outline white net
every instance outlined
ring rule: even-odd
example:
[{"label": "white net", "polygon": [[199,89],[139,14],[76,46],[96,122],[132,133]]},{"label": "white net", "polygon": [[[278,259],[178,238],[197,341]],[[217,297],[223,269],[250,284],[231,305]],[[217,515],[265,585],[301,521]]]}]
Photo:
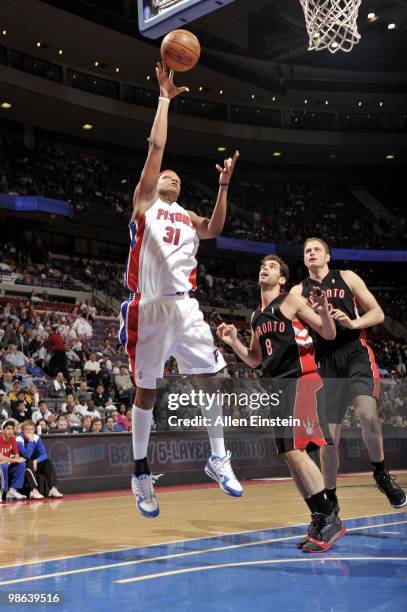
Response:
[{"label": "white net", "polygon": [[320,50],[327,49],[332,53],[339,51],[350,52],[354,45],[358,43],[361,37],[358,32],[357,21],[359,10],[362,0],[300,0],[305,16],[306,25],[309,37],[309,45],[308,50]]}]

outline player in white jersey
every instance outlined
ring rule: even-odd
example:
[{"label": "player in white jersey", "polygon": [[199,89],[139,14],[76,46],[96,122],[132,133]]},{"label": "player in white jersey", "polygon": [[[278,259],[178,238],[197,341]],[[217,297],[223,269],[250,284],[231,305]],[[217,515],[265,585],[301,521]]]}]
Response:
[{"label": "player in white jersey", "polygon": [[[130,249],[126,272],[126,282],[131,298],[122,304],[120,338],[128,354],[137,389],[135,403],[132,409],[132,430],[135,467],[132,483],[138,511],[144,516],[152,518],[160,514],[147,459],[147,453],[157,381],[163,377],[165,361],[175,355],[180,373],[194,375],[200,378],[200,386],[209,384],[202,379],[215,376],[226,365],[222,355],[215,346],[209,326],[205,323],[197,301],[189,297],[189,291],[196,289],[196,255],[200,239],[214,238],[222,232],[226,215],[228,186],[239,153],[226,160],[223,167],[216,166],[219,173],[219,192],[211,218],[204,218],[182,208],[177,202],[181,187],[180,177],[173,171],[160,172],[167,136],[169,101],[189,88],[174,86],[172,70],[168,76],[165,64],[158,63],[156,69],[160,90],[158,107],[150,136],[148,155],[133,197],[133,213],[130,223]],[[227,494],[238,497],[242,496],[242,489],[233,472],[230,461],[230,453],[225,450],[222,426],[215,425],[216,418],[222,415],[222,405],[215,405],[204,415],[213,421],[208,427],[212,453],[205,467],[206,473],[220,484],[221,489]]]}]

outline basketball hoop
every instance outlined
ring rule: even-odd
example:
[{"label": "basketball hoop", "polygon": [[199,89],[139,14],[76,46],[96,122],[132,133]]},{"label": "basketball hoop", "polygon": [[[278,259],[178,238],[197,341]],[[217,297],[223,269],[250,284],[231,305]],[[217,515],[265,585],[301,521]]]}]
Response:
[{"label": "basketball hoop", "polygon": [[305,16],[306,25],[309,38],[309,45],[308,50],[314,50],[319,51],[327,48],[331,53],[335,53],[340,50],[346,52],[350,52],[354,45],[358,43],[361,37],[358,32],[357,21],[359,10],[362,0],[300,0]]}]

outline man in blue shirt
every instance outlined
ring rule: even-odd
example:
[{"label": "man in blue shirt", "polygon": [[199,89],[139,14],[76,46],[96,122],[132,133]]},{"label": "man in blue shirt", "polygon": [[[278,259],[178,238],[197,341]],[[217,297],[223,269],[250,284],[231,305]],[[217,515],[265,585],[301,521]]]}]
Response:
[{"label": "man in blue shirt", "polygon": [[41,379],[45,378],[45,375],[43,369],[35,364],[33,357],[28,358],[28,362],[26,367],[27,373],[34,377],[36,379]]},{"label": "man in blue shirt", "polygon": [[105,424],[103,428],[103,432],[111,432],[109,433],[118,432],[123,432],[124,430],[123,426],[119,423],[115,423],[113,417],[109,415],[106,419]]},{"label": "man in blue shirt", "polygon": [[45,447],[40,437],[35,432],[35,426],[34,422],[30,420],[25,420],[22,425],[22,433],[16,437],[17,445],[21,456],[26,459],[26,471],[31,491],[30,494],[30,499],[41,499],[44,497],[38,489],[39,483],[39,475],[43,476],[47,483],[49,490],[48,496],[57,498],[64,497],[57,487],[57,480],[54,466],[52,462],[48,457]]}]

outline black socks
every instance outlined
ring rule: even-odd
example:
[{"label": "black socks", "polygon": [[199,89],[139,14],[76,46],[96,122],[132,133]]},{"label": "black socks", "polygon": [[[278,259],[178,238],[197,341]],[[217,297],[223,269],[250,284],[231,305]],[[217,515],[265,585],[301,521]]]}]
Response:
[{"label": "black socks", "polygon": [[134,473],[137,477],[143,474],[147,474],[149,475],[151,473],[148,464],[147,458],[142,458],[144,459],[135,460],[135,464]]},{"label": "black socks", "polygon": [[314,505],[315,509],[314,512],[324,514],[328,516],[332,514],[332,505],[330,500],[327,494],[326,490],[322,490],[322,491],[311,496],[311,500],[313,500]]},{"label": "black socks", "polygon": [[336,500],[336,487],[331,489],[326,489],[327,496],[331,503],[334,503]]},{"label": "black socks", "polygon": [[377,462],[371,462],[373,467],[374,473],[374,475],[378,475],[377,474],[386,470],[384,459],[383,461]]},{"label": "black socks", "polygon": [[312,513],[316,512],[316,511],[315,503],[312,497],[309,497],[304,499],[308,507],[311,512]]}]

